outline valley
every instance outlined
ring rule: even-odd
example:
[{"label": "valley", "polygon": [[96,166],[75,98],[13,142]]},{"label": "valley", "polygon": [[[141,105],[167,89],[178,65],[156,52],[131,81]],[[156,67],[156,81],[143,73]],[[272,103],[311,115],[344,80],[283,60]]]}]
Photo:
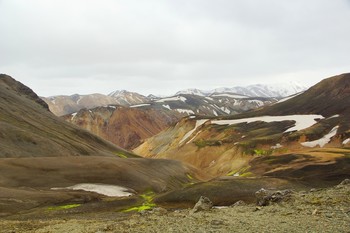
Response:
[{"label": "valley", "polygon": [[[159,98],[142,97],[134,93],[123,91],[111,93],[108,97],[97,94],[84,96],[39,98],[31,89],[7,75],[0,75],[0,226],[7,231],[45,232],[74,231],[96,232],[102,228],[106,232],[114,232],[122,229],[126,232],[152,231],[147,221],[166,231],[184,229],[180,224],[190,224],[190,229],[201,229],[207,231],[232,231],[232,225],[243,219],[266,222],[277,213],[280,217],[273,221],[282,221],[289,224],[281,224],[283,231],[292,230],[292,222],[303,222],[303,230],[320,229],[315,219],[327,221],[329,214],[335,221],[327,226],[327,232],[335,231],[344,232],[349,217],[350,187],[346,182],[339,186],[342,181],[350,178],[350,110],[350,74],[341,74],[324,80],[305,91],[285,98],[266,96],[248,96],[237,93],[224,92],[206,93],[190,90],[169,97]],[[281,204],[261,207],[256,205],[256,192],[262,188],[268,190],[292,190],[292,197]],[[209,197],[215,208],[207,212],[192,213],[187,209],[193,207],[201,196]],[[244,232],[247,227],[240,221],[236,232]],[[273,224],[265,227],[266,232],[275,230]],[[246,203],[242,206],[231,206],[239,201]],[[129,98],[118,98],[128,93]],[[235,216],[231,220],[224,216]]]}]

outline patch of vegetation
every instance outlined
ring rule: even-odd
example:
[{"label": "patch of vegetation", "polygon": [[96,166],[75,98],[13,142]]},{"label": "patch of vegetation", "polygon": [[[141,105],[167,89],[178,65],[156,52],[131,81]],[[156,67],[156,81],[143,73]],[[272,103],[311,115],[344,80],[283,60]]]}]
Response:
[{"label": "patch of vegetation", "polygon": [[207,146],[218,146],[222,145],[222,141],[218,140],[205,140],[201,139],[194,142],[194,143],[199,149]]},{"label": "patch of vegetation", "polygon": [[232,171],[226,174],[226,176],[232,176],[238,172],[236,170],[232,170]]},{"label": "patch of vegetation", "polygon": [[251,167],[249,166],[245,166],[247,167],[243,167],[238,170],[233,170],[227,174],[225,175],[228,176],[233,176],[235,174],[239,174],[237,175],[241,176],[246,173],[246,171]]},{"label": "patch of vegetation", "polygon": [[154,197],[155,197],[155,193],[151,190],[144,193],[139,196],[143,199],[143,203],[140,205],[129,208],[122,211],[123,212],[128,212],[135,211],[139,212],[147,210],[149,210],[153,209],[156,205],[153,201]]},{"label": "patch of vegetation", "polygon": [[48,207],[47,210],[53,211],[58,210],[65,210],[75,208],[81,206],[81,204],[69,204],[65,205],[59,206]]},{"label": "patch of vegetation", "polygon": [[120,152],[115,152],[115,156],[116,155],[121,158],[128,158],[124,153]]},{"label": "patch of vegetation", "polygon": [[261,156],[270,155],[272,154],[273,150],[271,149],[267,150],[259,149],[254,149],[253,151],[253,155]]},{"label": "patch of vegetation", "polygon": [[192,174],[187,173],[186,175],[188,179],[193,180],[194,178],[190,175]]},{"label": "patch of vegetation", "polygon": [[254,177],[254,174],[251,172],[248,172],[241,174],[240,177]]}]

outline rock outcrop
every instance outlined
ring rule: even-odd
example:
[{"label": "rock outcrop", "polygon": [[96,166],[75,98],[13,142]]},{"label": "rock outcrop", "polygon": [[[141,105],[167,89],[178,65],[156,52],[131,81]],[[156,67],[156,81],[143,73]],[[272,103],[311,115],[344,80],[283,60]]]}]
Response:
[{"label": "rock outcrop", "polygon": [[206,211],[210,210],[213,206],[213,204],[210,200],[209,198],[202,196],[201,196],[199,200],[195,205],[191,212],[192,213],[194,213],[202,211]]}]

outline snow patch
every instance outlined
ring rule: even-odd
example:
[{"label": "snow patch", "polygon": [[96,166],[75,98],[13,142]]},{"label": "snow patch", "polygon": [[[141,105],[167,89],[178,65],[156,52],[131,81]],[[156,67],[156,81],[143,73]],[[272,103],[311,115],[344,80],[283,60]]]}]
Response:
[{"label": "snow patch", "polygon": [[230,94],[225,93],[221,94],[214,94],[210,96],[217,97],[227,97],[239,99],[249,98],[246,96],[240,95]]},{"label": "snow patch", "polygon": [[320,139],[308,142],[304,142],[300,144],[306,147],[314,147],[318,145],[321,147],[322,147],[328,143],[329,143],[332,137],[336,135],[338,127],[339,126],[337,126],[333,128],[328,134],[321,138]]},{"label": "snow patch", "polygon": [[71,115],[71,120],[72,120],[76,117],[77,113],[77,112],[73,113]]},{"label": "snow patch", "polygon": [[214,115],[217,116],[218,116],[217,112],[214,110],[212,110]]},{"label": "snow patch", "polygon": [[180,113],[187,113],[188,115],[193,114],[195,113],[191,110],[185,109],[174,109]]},{"label": "snow patch", "polygon": [[334,115],[326,119],[328,119],[335,118],[340,116],[341,115],[337,114],[335,115]]},{"label": "snow patch", "polygon": [[175,101],[180,101],[178,100],[185,102],[187,99],[185,97],[181,96],[176,96],[172,97],[161,99],[154,102],[160,102],[158,103],[162,102]]},{"label": "snow patch", "polygon": [[172,110],[169,105],[162,105],[163,107],[168,109],[171,110]]},{"label": "snow patch", "polygon": [[217,120],[211,121],[212,124],[225,125],[232,125],[242,123],[249,123],[259,121],[267,122],[267,123],[271,122],[290,121],[296,121],[295,126],[292,127],[286,130],[285,132],[297,131],[302,130],[311,126],[316,123],[315,119],[321,119],[324,117],[321,115],[288,115],[286,116],[265,116],[248,118],[229,120]]},{"label": "snow patch", "polygon": [[83,190],[85,191],[98,193],[106,196],[115,197],[124,197],[134,195],[128,191],[130,191],[130,189],[121,186],[113,185],[101,184],[81,183],[82,184],[78,184],[71,186],[63,188],[50,188],[53,190],[59,190],[63,189],[74,190]]},{"label": "snow patch", "polygon": [[179,144],[181,144],[183,142],[192,135],[192,134],[198,127],[202,125],[207,121],[209,120],[207,119],[200,119],[202,120],[197,120],[196,123],[195,127],[184,135],[184,137],[180,140]]},{"label": "snow patch", "polygon": [[303,93],[304,92],[300,92],[300,93],[295,94],[284,98],[280,100],[277,102],[275,103],[279,103],[284,102],[297,96]]},{"label": "snow patch", "polygon": [[140,107],[144,106],[148,106],[151,104],[137,104],[139,105],[135,105],[129,106],[132,108]]},{"label": "snow patch", "polygon": [[344,145],[350,142],[350,138],[346,139],[341,143]]},{"label": "snow patch", "polygon": [[264,102],[260,100],[248,100],[249,103],[254,103],[259,107],[263,106],[264,104]]},{"label": "snow patch", "polygon": [[231,113],[229,112],[231,112],[228,108],[224,107],[219,108],[226,113],[229,114]]},{"label": "snow patch", "polygon": [[79,105],[81,100],[82,100],[82,96],[79,96],[79,98],[76,103]]},{"label": "snow patch", "polygon": [[283,147],[281,144],[277,143],[275,146],[271,146],[271,149],[277,149]]}]

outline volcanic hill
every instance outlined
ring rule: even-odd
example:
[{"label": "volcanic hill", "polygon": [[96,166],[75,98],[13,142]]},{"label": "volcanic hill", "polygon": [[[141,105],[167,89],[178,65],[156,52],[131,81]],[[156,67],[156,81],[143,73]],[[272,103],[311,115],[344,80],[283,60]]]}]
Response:
[{"label": "volcanic hill", "polygon": [[176,125],[151,138],[134,150],[135,153],[152,158],[168,158],[175,159],[189,163],[216,177],[224,175],[246,177],[266,176],[295,178],[307,182],[318,179],[319,183],[325,182],[336,183],[350,175],[349,145],[350,139],[350,124],[348,120],[350,116],[350,74],[342,74],[324,80],[299,95],[281,100],[277,103],[260,109],[237,115],[212,118],[192,116],[183,119]]}]

